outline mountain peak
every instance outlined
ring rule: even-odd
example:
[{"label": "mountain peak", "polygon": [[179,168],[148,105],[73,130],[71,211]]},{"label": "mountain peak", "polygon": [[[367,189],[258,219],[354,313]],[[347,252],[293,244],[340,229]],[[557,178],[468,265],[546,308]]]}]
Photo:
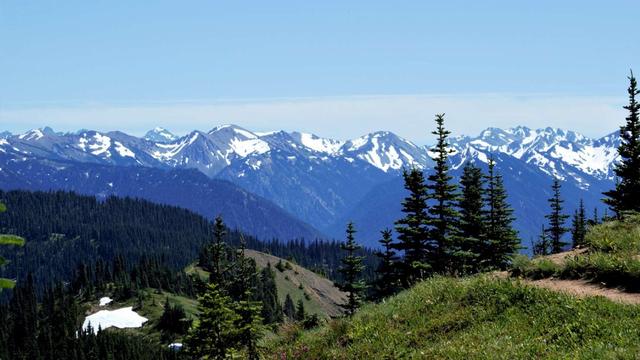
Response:
[{"label": "mountain peak", "polygon": [[35,141],[40,139],[44,137],[45,135],[44,131],[41,129],[33,129],[17,136],[21,140],[31,141]]},{"label": "mountain peak", "polygon": [[179,138],[173,134],[169,131],[161,127],[157,127],[145,133],[144,139],[154,142],[159,143],[168,143],[174,141]]},{"label": "mountain peak", "polygon": [[223,125],[217,126],[208,132],[209,135],[217,136],[215,137],[230,138],[239,137],[244,140],[249,139],[256,139],[259,137],[254,133],[239,126],[232,124],[227,124]]}]

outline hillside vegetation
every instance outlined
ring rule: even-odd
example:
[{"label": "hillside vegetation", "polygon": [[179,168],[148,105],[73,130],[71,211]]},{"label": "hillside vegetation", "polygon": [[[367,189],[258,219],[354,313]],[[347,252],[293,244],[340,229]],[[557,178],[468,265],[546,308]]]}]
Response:
[{"label": "hillside vegetation", "polygon": [[640,307],[612,303],[604,298],[594,297],[579,299],[567,295],[525,285],[515,280],[480,276],[460,279],[438,277],[430,279],[379,304],[367,305],[351,318],[333,320],[323,327],[309,331],[290,330],[282,333],[279,338],[266,344],[264,351],[266,358],[309,359],[417,358],[468,358],[472,359],[499,358],[504,359],[525,358],[635,358],[640,350],[637,340],[640,335]]},{"label": "hillside vegetation", "polygon": [[591,227],[586,235],[584,248],[565,253],[536,258],[530,261],[525,258],[516,259],[512,272],[513,275],[536,279],[554,277],[566,279],[584,279],[594,281],[606,286],[621,287],[628,291],[636,292],[640,290],[640,215],[629,215],[624,220],[607,222]]},{"label": "hillside vegetation", "polygon": [[[342,310],[340,304],[344,303],[346,295],[342,292],[328,279],[318,274],[284,259],[258,251],[252,250],[246,250],[246,255],[254,260],[258,269],[261,269],[270,265],[274,271],[276,284],[278,293],[278,299],[281,304],[284,303],[286,295],[289,295],[296,304],[300,299],[303,303],[306,311],[311,314],[315,314],[324,317],[334,317],[342,314]],[[186,269],[186,273],[198,273],[202,279],[208,279],[209,273],[198,267],[192,265]],[[279,269],[276,267],[279,263],[283,266]]]}]

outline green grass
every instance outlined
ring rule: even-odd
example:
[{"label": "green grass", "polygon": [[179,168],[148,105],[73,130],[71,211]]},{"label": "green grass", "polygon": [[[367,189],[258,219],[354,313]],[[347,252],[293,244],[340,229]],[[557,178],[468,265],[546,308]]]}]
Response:
[{"label": "green grass", "polygon": [[283,329],[278,337],[267,342],[264,351],[265,358],[310,359],[359,359],[374,358],[497,359],[571,358],[590,359],[613,358],[637,358],[640,353],[640,307],[616,304],[602,298],[578,299],[543,289],[528,287],[511,280],[502,280],[485,277],[474,277],[465,279],[433,278],[380,304],[371,304],[364,307],[352,318],[337,319],[318,329],[306,331],[291,327]]},{"label": "green grass", "polygon": [[572,257],[568,257],[562,265],[555,264],[546,258],[538,258],[530,260],[524,256],[518,256],[514,258],[510,271],[512,275],[535,279],[554,277],[575,279],[579,278],[591,280],[613,287],[622,287],[629,291],[640,291],[640,215],[629,215],[622,221],[610,221],[590,228],[586,236],[585,243],[588,251]]},{"label": "green grass", "polygon": [[[275,279],[279,302],[283,304],[288,293],[295,305],[300,300],[302,300],[306,311],[309,314],[316,314],[322,317],[326,316],[321,306],[316,301],[305,297],[305,291],[299,288],[299,281],[295,283],[293,280],[298,278],[297,274],[290,268],[284,268],[282,272],[275,268],[275,264],[271,264],[275,275]],[[208,281],[209,273],[198,266],[195,263],[188,266],[184,271],[188,274],[195,274],[199,275],[201,279]],[[283,260],[283,263],[288,263],[287,261]]]}]

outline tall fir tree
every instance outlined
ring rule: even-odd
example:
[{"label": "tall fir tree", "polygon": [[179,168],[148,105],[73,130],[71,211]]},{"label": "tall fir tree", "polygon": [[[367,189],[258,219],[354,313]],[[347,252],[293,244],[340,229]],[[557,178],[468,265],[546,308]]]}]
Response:
[{"label": "tall fir tree", "polygon": [[211,264],[209,269],[210,273],[210,277],[209,281],[218,284],[222,286],[225,273],[227,271],[226,252],[227,248],[224,239],[226,235],[226,228],[222,218],[219,214],[214,221],[214,238],[208,249],[210,256]]},{"label": "tall fir tree", "polygon": [[485,193],[483,185],[484,176],[481,169],[476,166],[471,162],[467,162],[463,170],[463,174],[460,179],[461,191],[461,196],[459,200],[458,206],[460,214],[460,231],[457,243],[458,258],[461,262],[458,266],[462,273],[473,273],[479,271],[484,251],[484,197]]},{"label": "tall fir tree", "polygon": [[344,281],[340,284],[339,289],[347,293],[347,303],[343,305],[347,315],[352,315],[360,306],[362,302],[364,292],[366,288],[365,282],[361,278],[361,274],[364,268],[363,261],[363,257],[356,255],[356,251],[362,248],[355,240],[355,235],[356,231],[352,222],[347,225],[346,234],[346,242],[341,245],[341,249],[346,251],[346,256],[341,260],[342,265],[338,271],[343,274]]},{"label": "tall fir tree", "polygon": [[269,262],[260,272],[260,297],[262,300],[262,310],[261,314],[265,324],[273,324],[283,322],[283,312],[279,302],[278,301],[278,294],[275,279],[275,274]]},{"label": "tall fir tree", "polygon": [[626,124],[620,128],[620,144],[618,148],[618,153],[621,159],[615,166],[614,171],[617,177],[616,188],[605,193],[605,203],[610,206],[617,216],[621,217],[625,211],[640,211],[640,120],[639,116],[640,112],[640,105],[635,97],[640,93],[637,87],[637,82],[632,71],[629,77],[630,84],[628,88],[629,104],[623,107],[629,112],[626,118]]},{"label": "tall fir tree", "polygon": [[392,230],[388,229],[381,231],[380,243],[383,249],[383,250],[376,252],[376,256],[381,260],[376,270],[377,277],[373,285],[375,299],[382,299],[392,295],[399,291],[401,284],[400,284],[397,271],[398,257],[391,247],[393,242],[392,234]]},{"label": "tall fir tree", "polygon": [[305,311],[304,303],[302,299],[299,299],[296,305],[295,310],[294,319],[297,321],[304,321],[307,316],[306,309]]},{"label": "tall fir tree", "polygon": [[587,221],[585,211],[584,202],[581,198],[579,205],[579,207],[574,213],[574,217],[573,217],[571,233],[572,233],[572,247],[575,248],[584,245],[587,227]]},{"label": "tall fir tree", "polygon": [[397,267],[399,277],[404,287],[410,287],[413,283],[426,277],[432,270],[428,261],[434,249],[434,243],[429,238],[428,223],[428,209],[427,202],[428,196],[423,173],[418,169],[414,168],[408,171],[403,171],[404,185],[409,194],[402,202],[402,210],[404,217],[395,222],[395,228],[398,235],[397,242],[391,244],[391,248],[401,251],[404,255],[402,260]]},{"label": "tall fir tree", "polygon": [[593,216],[591,220],[590,221],[590,225],[596,225],[600,224],[600,219],[598,213],[598,208],[596,207],[594,207]]},{"label": "tall fir tree", "polygon": [[235,281],[231,286],[238,294],[234,309],[240,318],[236,321],[236,326],[239,342],[246,350],[246,359],[254,360],[259,358],[257,349],[258,343],[263,331],[261,314],[262,310],[262,303],[254,300],[256,281],[256,271],[255,264],[252,259],[248,259],[245,254],[246,248],[244,237],[241,235],[241,240],[240,247],[237,251]]},{"label": "tall fir tree", "polygon": [[201,359],[225,359],[233,353],[237,351],[239,346],[238,342],[239,332],[237,327],[237,323],[242,318],[234,311],[232,299],[221,291],[215,283],[208,285],[206,292],[199,300],[199,304],[198,308],[200,312],[199,318],[185,340],[185,349],[191,357]]},{"label": "tall fir tree", "polygon": [[552,197],[548,199],[551,208],[551,212],[545,216],[549,222],[548,226],[546,229],[550,245],[550,249],[551,253],[557,253],[562,252],[567,243],[563,241],[563,235],[569,231],[564,225],[569,216],[570,215],[563,214],[563,205],[564,201],[561,197],[561,185],[559,180],[555,177],[552,187]]},{"label": "tall fir tree", "polygon": [[492,156],[489,160],[488,173],[486,178],[487,186],[485,197],[485,205],[484,224],[486,237],[481,257],[484,259],[482,264],[483,268],[492,269],[505,269],[511,258],[520,248],[520,240],[517,232],[513,227],[513,222],[515,218],[513,215],[513,210],[507,201],[508,197],[504,184],[502,175],[497,171],[495,161]]},{"label": "tall fir tree", "polygon": [[[0,245],[20,246],[24,245],[24,239],[20,237],[14,235],[4,234],[0,234]],[[15,284],[11,279],[0,278],[0,293],[2,289],[13,288]],[[7,260],[0,255],[0,267],[6,264]],[[5,212],[7,207],[2,203],[0,203],[0,213]]]},{"label": "tall fir tree", "polygon": [[295,320],[296,309],[293,301],[289,294],[287,294],[283,305],[283,312],[285,316],[286,316],[288,320]]},{"label": "tall fir tree", "polygon": [[430,150],[434,155],[435,164],[433,173],[428,178],[429,182],[427,186],[432,204],[429,209],[428,223],[430,227],[429,236],[435,243],[435,248],[429,261],[435,272],[440,273],[450,272],[456,270],[451,268],[451,264],[456,264],[460,262],[456,257],[454,241],[458,238],[459,215],[455,208],[458,197],[456,193],[457,186],[450,181],[454,178],[450,175],[448,159],[450,152],[448,140],[450,133],[444,126],[444,114],[435,114],[436,130],[431,133],[437,136],[436,145]]}]

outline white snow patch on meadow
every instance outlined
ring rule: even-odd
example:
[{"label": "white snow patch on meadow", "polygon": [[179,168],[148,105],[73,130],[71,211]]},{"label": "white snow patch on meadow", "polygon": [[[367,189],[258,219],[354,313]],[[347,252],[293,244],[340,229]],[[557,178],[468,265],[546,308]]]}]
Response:
[{"label": "white snow patch on meadow", "polygon": [[113,301],[110,297],[103,297],[99,299],[99,306],[105,306],[109,304]]},{"label": "white snow patch on meadow", "polygon": [[95,332],[99,327],[103,330],[112,327],[123,329],[124,328],[137,328],[142,327],[142,325],[149,320],[141,316],[132,310],[132,307],[127,307],[115,310],[101,310],[94,314],[87,316],[82,326],[83,330],[87,330],[91,326]]}]

